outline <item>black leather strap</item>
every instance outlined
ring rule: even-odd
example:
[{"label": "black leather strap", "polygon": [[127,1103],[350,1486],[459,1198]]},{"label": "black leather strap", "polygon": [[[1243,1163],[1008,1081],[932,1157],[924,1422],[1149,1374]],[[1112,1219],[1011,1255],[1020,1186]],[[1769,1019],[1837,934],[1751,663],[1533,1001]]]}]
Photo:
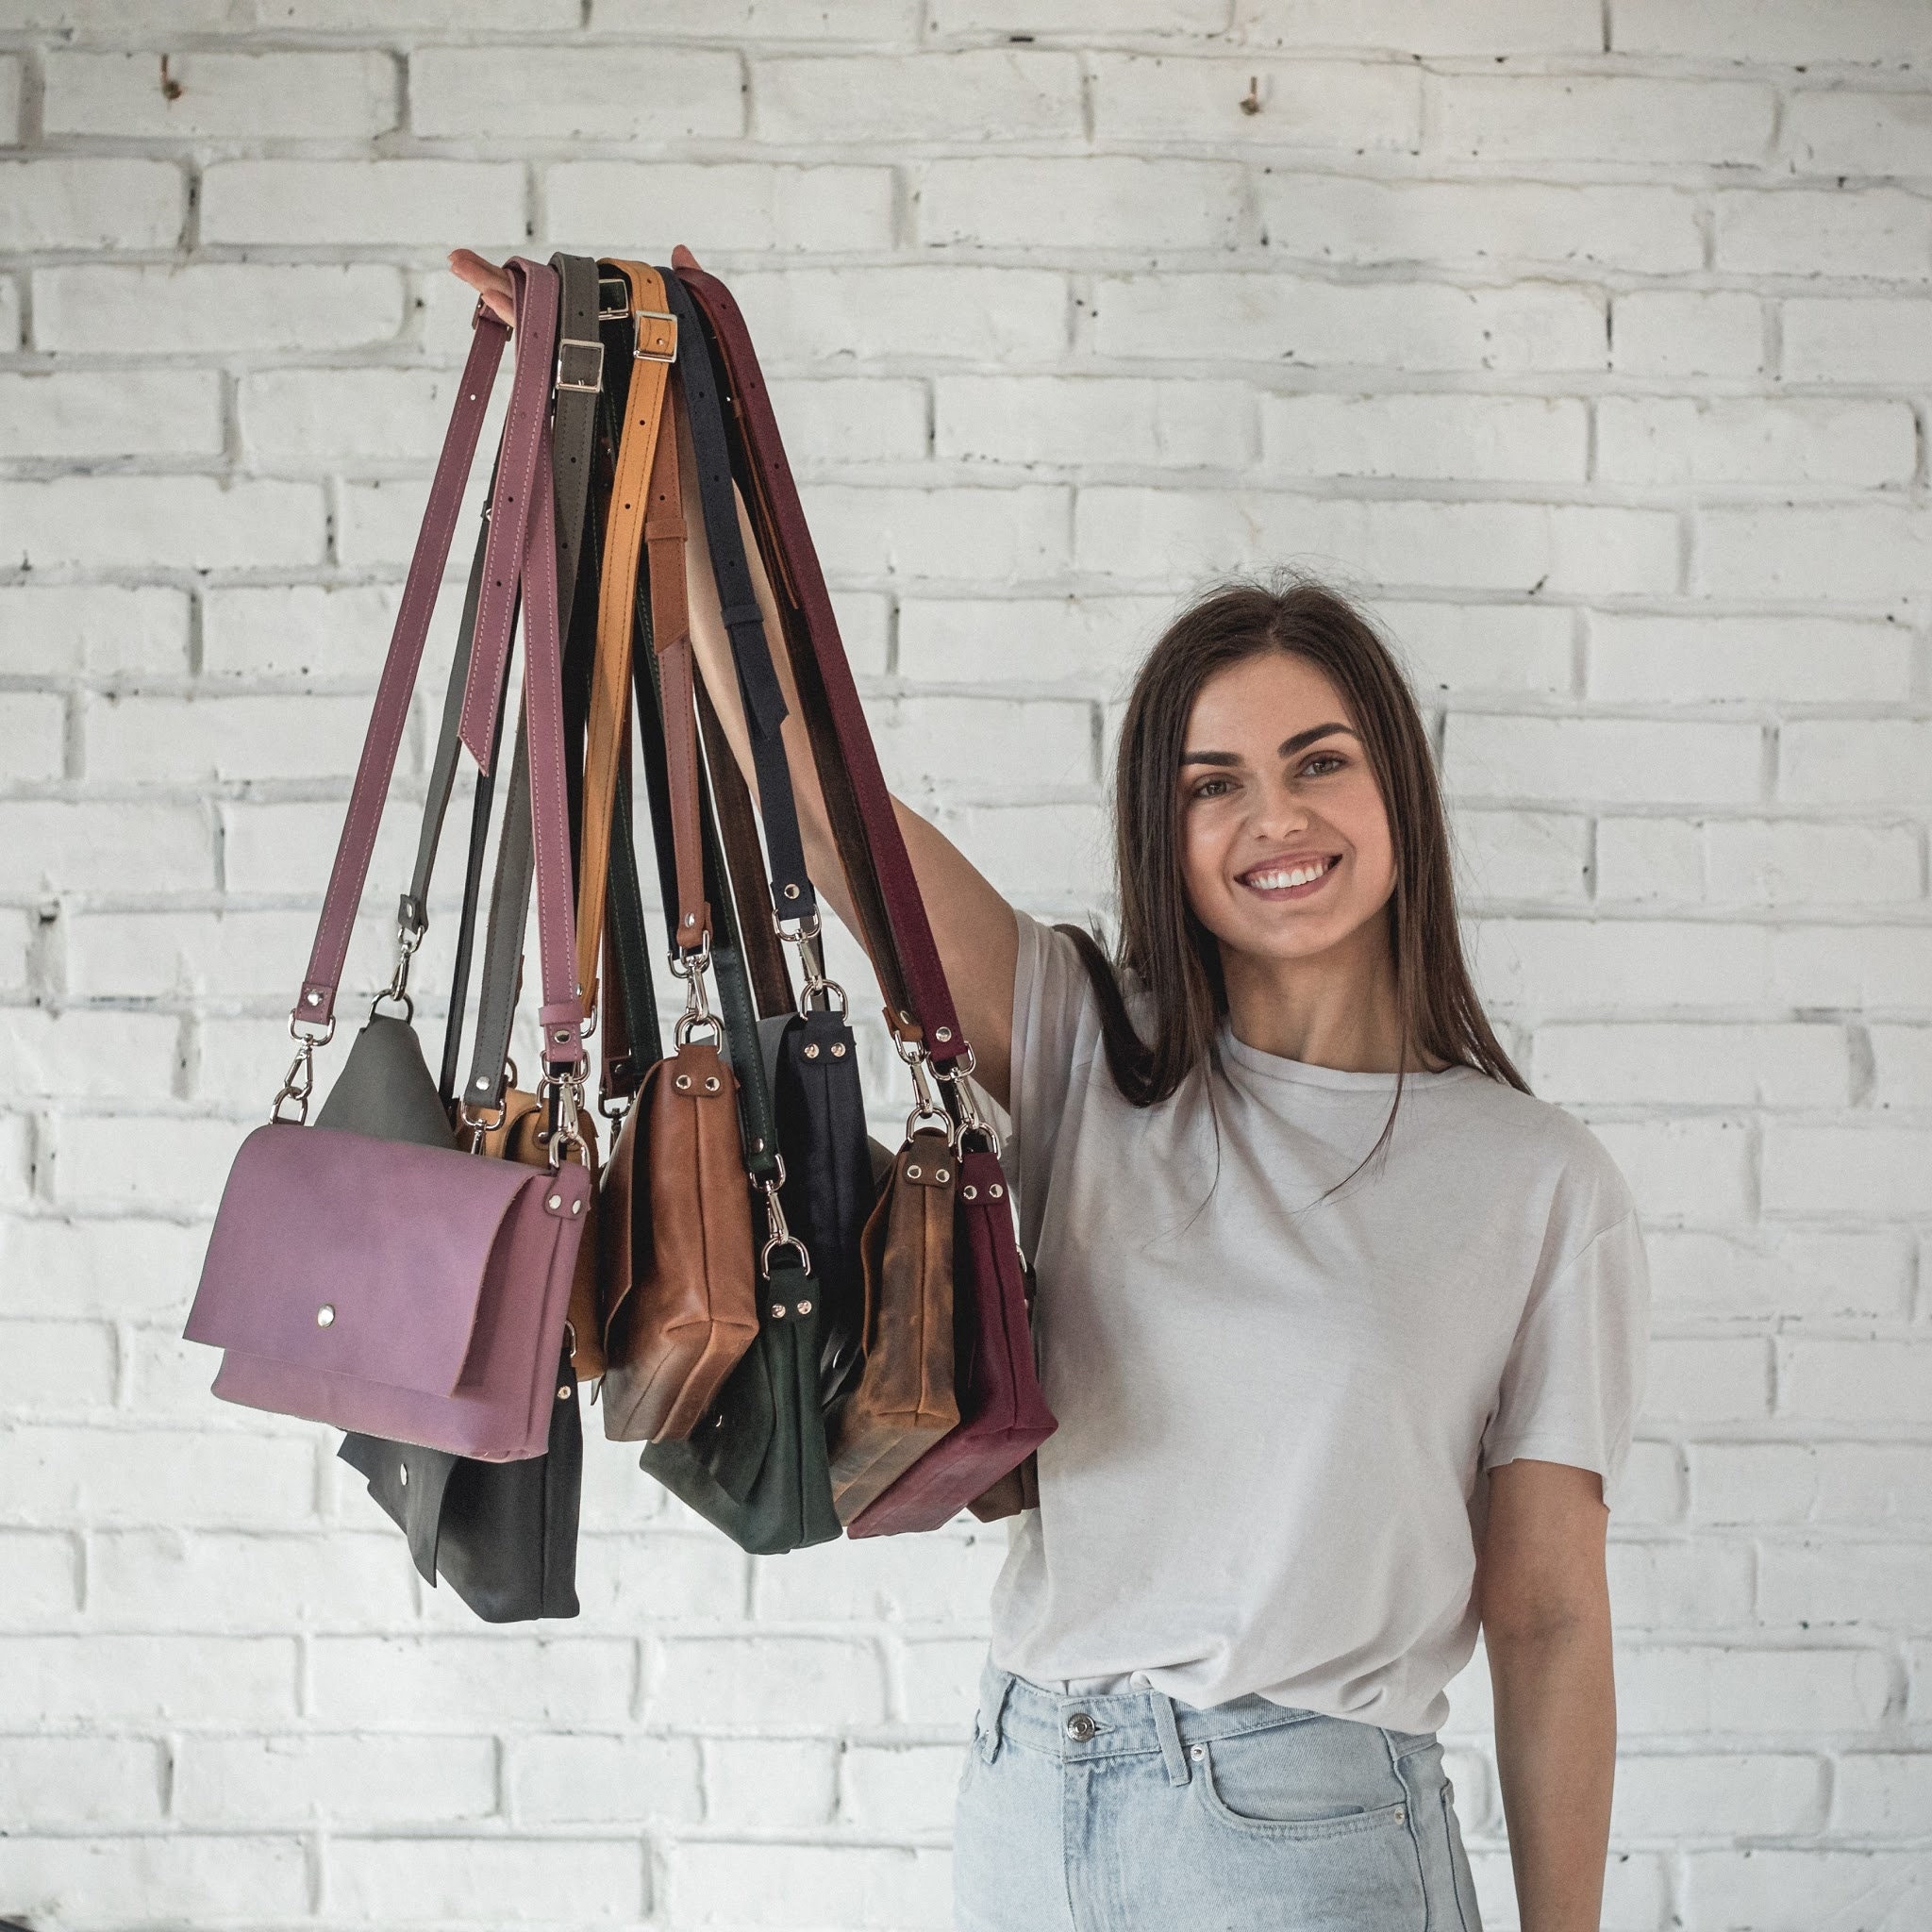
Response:
[{"label": "black leather strap", "polygon": [[705,534],[748,727],[764,825],[773,910],[777,920],[811,923],[817,902],[806,867],[782,726],[788,709],[773,661],[742,537],[733,489],[730,447],[701,318],[693,301],[675,274],[664,270],[666,292],[687,348],[673,372],[685,402],[696,460]]}]

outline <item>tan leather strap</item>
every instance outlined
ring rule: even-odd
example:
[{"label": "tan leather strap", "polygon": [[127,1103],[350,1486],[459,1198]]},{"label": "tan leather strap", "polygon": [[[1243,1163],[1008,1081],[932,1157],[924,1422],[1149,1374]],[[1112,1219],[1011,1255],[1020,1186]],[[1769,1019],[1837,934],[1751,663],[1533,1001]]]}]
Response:
[{"label": "tan leather strap", "polygon": [[[693,658],[687,605],[684,553],[687,531],[683,518],[677,435],[668,430],[658,437],[649,492],[649,511],[644,533],[648,555],[653,632],[658,663],[677,900],[675,943],[680,953],[699,951],[710,939],[710,910],[704,894]],[[674,418],[682,407],[681,398],[674,389],[671,408]]]},{"label": "tan leather strap", "polygon": [[[586,750],[577,964],[586,1014],[594,1010],[618,749],[626,731],[634,589],[648,511],[647,492],[665,420],[670,371],[678,348],[676,323],[667,308],[662,277],[646,264],[612,259],[600,265],[627,283],[635,335],[633,359],[602,551],[595,659]],[[682,554],[676,569],[682,590]]]}]

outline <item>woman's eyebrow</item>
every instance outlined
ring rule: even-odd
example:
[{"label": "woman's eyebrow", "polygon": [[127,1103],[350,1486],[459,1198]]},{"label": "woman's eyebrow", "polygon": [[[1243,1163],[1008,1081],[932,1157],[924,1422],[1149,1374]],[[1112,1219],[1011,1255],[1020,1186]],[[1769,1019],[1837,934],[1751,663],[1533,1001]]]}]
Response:
[{"label": "woman's eyebrow", "polygon": [[[1359,736],[1351,727],[1341,722],[1329,722],[1310,727],[1291,736],[1278,747],[1278,756],[1285,758],[1316,741],[1334,733]],[[1213,750],[1184,751],[1180,759],[1181,765],[1200,764],[1226,767],[1237,766],[1244,762],[1239,754]]]}]

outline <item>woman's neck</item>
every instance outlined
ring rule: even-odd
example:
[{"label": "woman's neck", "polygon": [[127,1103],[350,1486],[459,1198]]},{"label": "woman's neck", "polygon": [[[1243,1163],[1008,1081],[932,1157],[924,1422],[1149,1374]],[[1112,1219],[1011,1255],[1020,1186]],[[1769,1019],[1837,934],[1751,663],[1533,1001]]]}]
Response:
[{"label": "woman's neck", "polygon": [[[1221,948],[1231,1030],[1237,1040],[1258,1052],[1340,1071],[1391,1074],[1398,1071],[1401,1027],[1386,916],[1370,919],[1336,946],[1309,958],[1286,959]],[[1405,1072],[1431,1071],[1442,1064],[1411,1049]]]}]

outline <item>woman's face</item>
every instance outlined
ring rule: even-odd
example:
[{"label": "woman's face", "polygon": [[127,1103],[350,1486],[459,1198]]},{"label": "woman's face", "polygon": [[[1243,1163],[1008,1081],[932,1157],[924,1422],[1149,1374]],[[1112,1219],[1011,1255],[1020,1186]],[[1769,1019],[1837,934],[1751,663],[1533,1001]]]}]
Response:
[{"label": "woman's face", "polygon": [[1379,913],[1393,891],[1394,860],[1387,813],[1349,709],[1324,673],[1297,655],[1272,649],[1215,674],[1197,694],[1189,724],[1178,777],[1183,874],[1190,905],[1208,930],[1236,952],[1276,958],[1306,958],[1337,945]]}]

